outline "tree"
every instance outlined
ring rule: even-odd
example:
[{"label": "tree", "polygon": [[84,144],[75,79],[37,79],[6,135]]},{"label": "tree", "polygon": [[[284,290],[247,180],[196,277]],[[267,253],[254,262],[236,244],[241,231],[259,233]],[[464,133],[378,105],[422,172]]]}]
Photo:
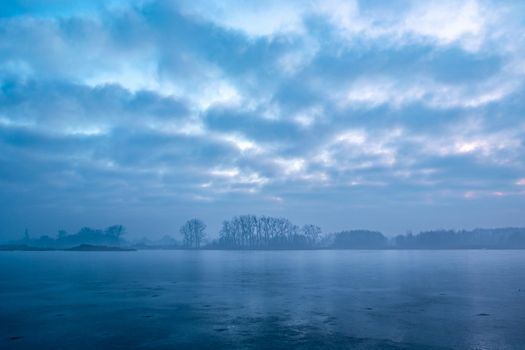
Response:
[{"label": "tree", "polygon": [[121,235],[125,234],[126,231],[124,226],[120,225],[115,225],[108,227],[106,230],[106,235],[107,235],[113,238],[118,241],[119,240]]},{"label": "tree", "polygon": [[315,246],[315,245],[318,241],[321,234],[322,233],[321,228],[315,225],[307,224],[302,227],[302,234],[306,237],[307,241],[310,246]]},{"label": "tree", "polygon": [[278,249],[289,248],[304,248],[315,245],[321,232],[319,227],[312,225],[308,225],[301,229],[285,218],[249,215],[234,216],[231,220],[224,221],[220,233],[220,239],[219,244],[223,247],[239,249],[257,249],[274,248]]},{"label": "tree", "polygon": [[343,231],[335,234],[334,242],[332,246],[333,248],[346,249],[379,249],[387,247],[388,241],[386,237],[382,233],[374,231],[362,230],[354,230],[350,231]]},{"label": "tree", "polygon": [[198,219],[194,218],[189,220],[185,222],[186,223],[180,227],[180,232],[183,237],[184,246],[188,248],[199,248],[201,244],[202,240],[205,236],[205,232],[206,226],[204,222]]},{"label": "tree", "polygon": [[62,239],[66,237],[67,235],[67,231],[63,230],[59,230],[58,233],[57,237],[58,239]]}]

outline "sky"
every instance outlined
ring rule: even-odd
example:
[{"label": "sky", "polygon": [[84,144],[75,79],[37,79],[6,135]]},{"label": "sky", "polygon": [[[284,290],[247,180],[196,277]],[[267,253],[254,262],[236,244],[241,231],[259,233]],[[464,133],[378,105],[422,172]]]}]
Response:
[{"label": "sky", "polygon": [[286,1],[196,0],[190,1],[4,0],[0,6],[0,238],[19,238],[26,227],[32,235],[55,234],[59,228],[74,232],[84,226],[103,227],[119,222],[127,227],[129,237],[176,235],[183,221],[196,216],[207,222],[210,236],[216,234],[223,219],[242,214],[285,216],[297,224],[316,223],[326,232],[355,228],[377,229],[389,235],[428,229],[525,226],[525,1],[428,1],[328,0]]}]

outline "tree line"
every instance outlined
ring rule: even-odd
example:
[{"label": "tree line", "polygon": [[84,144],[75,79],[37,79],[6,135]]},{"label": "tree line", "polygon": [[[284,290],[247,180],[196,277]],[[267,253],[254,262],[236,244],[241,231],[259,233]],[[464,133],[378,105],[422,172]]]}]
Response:
[{"label": "tree line", "polygon": [[347,230],[333,233],[323,234],[321,228],[310,223],[301,227],[282,217],[278,217],[247,215],[242,215],[223,221],[218,238],[206,242],[205,225],[200,219],[192,219],[185,223],[181,229],[183,237],[183,246],[187,248],[232,249],[525,249],[525,228],[507,228],[460,230],[441,230],[425,231],[415,234],[410,232],[389,238],[380,232],[367,230]]},{"label": "tree line", "polygon": [[84,227],[74,234],[69,234],[61,229],[55,238],[45,235],[35,239],[29,237],[27,230],[21,240],[9,242],[13,244],[21,244],[34,247],[65,248],[83,244],[130,247],[141,249],[290,249],[525,249],[525,228],[506,228],[463,230],[442,230],[424,231],[416,234],[408,233],[389,238],[380,232],[365,230],[348,230],[324,234],[319,226],[311,224],[299,226],[282,217],[247,215],[239,215],[223,222],[216,238],[208,240],[206,230],[207,226],[202,220],[195,218],[186,221],[179,229],[180,241],[168,235],[156,241],[146,238],[136,241],[128,241],[122,238],[127,231],[123,225],[113,225],[103,229]]},{"label": "tree line", "polygon": [[124,242],[122,237],[126,232],[124,225],[113,225],[103,229],[98,229],[87,227],[81,228],[78,232],[71,234],[64,230],[59,230],[55,238],[48,235],[42,235],[37,238],[31,238],[28,230],[26,229],[24,233],[24,237],[20,240],[12,242],[10,243],[42,248],[68,248],[83,244],[97,245],[114,246],[120,246]]},{"label": "tree line", "polygon": [[525,249],[525,228],[509,228],[479,229],[471,230],[440,230],[426,231],[416,234],[408,233],[404,235],[398,235],[393,240],[393,246],[403,249]]},{"label": "tree line", "polygon": [[224,248],[247,249],[300,248],[314,248],[318,243],[321,233],[321,228],[311,224],[300,227],[294,224],[285,218],[264,216],[258,217],[254,215],[242,215],[223,222],[222,227],[219,233],[220,238],[213,245]]}]

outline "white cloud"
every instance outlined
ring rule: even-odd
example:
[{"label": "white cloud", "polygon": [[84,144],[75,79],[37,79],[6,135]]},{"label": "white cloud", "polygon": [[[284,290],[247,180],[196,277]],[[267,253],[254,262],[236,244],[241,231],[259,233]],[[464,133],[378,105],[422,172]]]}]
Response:
[{"label": "white cloud", "polygon": [[264,148],[260,145],[258,145],[255,141],[251,140],[240,134],[234,133],[225,134],[223,133],[216,133],[209,135],[215,138],[220,141],[228,143],[232,145],[242,152],[249,152],[257,154],[258,153],[264,152]]},{"label": "white cloud", "polygon": [[440,46],[456,44],[468,51],[477,51],[484,42],[488,26],[493,23],[488,11],[480,2],[473,0],[464,1],[454,0],[445,0],[437,2],[427,1],[413,1],[402,7],[394,6],[390,9],[386,6],[379,10],[363,13],[356,1],[334,0],[320,1],[314,7],[321,15],[325,16],[334,27],[338,29],[342,38],[350,41],[361,38],[385,40],[388,44],[401,45],[409,45],[414,42],[429,41]]},{"label": "white cloud", "polygon": [[366,133],[362,130],[357,129],[359,130],[347,130],[336,135],[335,138],[335,142],[349,144],[362,145],[366,142],[367,137]]},{"label": "white cloud", "polygon": [[233,178],[239,175],[240,172],[238,168],[219,168],[217,169],[212,169],[214,170],[210,171],[210,174],[214,176],[225,177]]},{"label": "white cloud", "polygon": [[270,178],[266,177],[255,171],[250,171],[242,170],[237,167],[228,168],[226,167],[213,168],[209,173],[213,179],[206,183],[200,185],[200,188],[207,193],[209,192],[218,193],[238,192],[251,193],[258,193],[262,187],[270,182]]},{"label": "white cloud", "polygon": [[199,119],[191,118],[175,121],[167,121],[157,120],[145,123],[149,128],[157,132],[165,134],[177,135],[196,136],[202,136],[206,134],[206,130],[204,124]]},{"label": "white cloud", "polygon": [[358,3],[354,0],[345,1],[341,0],[328,0],[324,1],[317,1],[314,8],[317,13],[324,15],[329,21],[331,23],[340,30],[344,36],[351,36],[371,30],[369,23],[359,16],[359,10]]},{"label": "white cloud", "polygon": [[416,145],[417,150],[428,155],[437,155],[443,157],[458,155],[467,155],[475,157],[486,162],[497,164],[518,165],[515,161],[519,155],[523,150],[522,145],[522,140],[525,133],[525,129],[523,125],[510,129],[490,130],[482,118],[471,118],[453,123],[440,130],[435,130],[441,135],[438,139],[432,135],[418,135],[409,137],[408,141]]},{"label": "white cloud", "polygon": [[419,103],[437,109],[458,108],[476,108],[502,100],[522,85],[515,77],[509,77],[505,75],[492,78],[474,84],[470,83],[445,84],[436,82],[429,78],[421,77],[422,78],[413,77],[406,79],[396,79],[392,77],[363,77],[353,81],[344,93],[337,93],[334,98],[340,108],[348,107],[353,108],[372,108],[383,105],[388,105],[394,108],[401,108],[408,104]]},{"label": "white cloud", "polygon": [[465,49],[475,51],[479,49],[483,42],[485,33],[487,20],[479,2],[474,0],[460,1],[455,0],[453,1],[442,1],[436,2],[428,1],[424,2],[418,1],[413,3],[415,4],[403,20],[400,29],[401,34],[410,34],[423,37],[427,37],[435,41],[441,45],[447,45],[457,42]]},{"label": "white cloud", "polygon": [[307,129],[313,127],[319,120],[323,119],[324,115],[324,109],[320,106],[313,106],[315,107],[310,107],[300,111],[293,116],[292,120],[301,127]]},{"label": "white cloud", "polygon": [[463,197],[466,199],[472,199],[476,198],[477,194],[475,191],[467,191],[463,193]]},{"label": "white cloud", "polygon": [[297,50],[292,52],[288,52],[279,57],[277,61],[277,65],[284,74],[288,76],[293,75],[308,64],[314,56],[316,50],[311,49],[306,52]]},{"label": "white cloud", "polygon": [[281,1],[247,2],[236,0],[226,0],[216,4],[211,4],[207,1],[194,1],[183,4],[183,11],[190,15],[200,17],[226,28],[239,31],[251,37],[271,36],[282,33],[300,33],[304,30],[302,19],[304,8],[300,2]]},{"label": "white cloud", "polygon": [[91,73],[83,79],[83,83],[90,87],[94,87],[106,85],[118,85],[134,93],[143,90],[153,91],[162,96],[170,96],[178,93],[177,87],[168,81],[162,81],[158,74],[156,61],[154,57],[152,57],[142,62],[134,62],[132,58],[116,67],[112,67],[111,70],[103,70]]},{"label": "white cloud", "polygon": [[201,89],[185,96],[190,98],[200,110],[205,110],[213,106],[227,106],[232,107],[239,106],[243,100],[240,93],[233,85],[221,80],[217,80],[215,81],[210,81]]},{"label": "white cloud", "polygon": [[312,158],[313,162],[328,169],[332,169],[338,171],[351,171],[370,168],[376,166],[384,166],[391,167],[395,165],[397,161],[397,146],[403,134],[403,129],[396,127],[389,130],[376,130],[372,133],[362,129],[348,129],[335,134],[324,144],[321,145],[315,152]]},{"label": "white cloud", "polygon": [[6,127],[29,127],[36,126],[36,124],[34,121],[26,120],[21,120],[19,119],[15,120],[2,116],[0,116],[0,125]]},{"label": "white cloud", "polygon": [[69,135],[92,136],[97,136],[107,134],[109,131],[107,127],[106,126],[98,125],[87,125],[85,126],[80,126],[68,127],[63,130],[64,133]]},{"label": "white cloud", "polygon": [[300,173],[304,171],[306,166],[306,162],[305,159],[299,158],[278,158],[274,160],[274,161],[282,171],[283,171],[284,175],[288,175]]}]

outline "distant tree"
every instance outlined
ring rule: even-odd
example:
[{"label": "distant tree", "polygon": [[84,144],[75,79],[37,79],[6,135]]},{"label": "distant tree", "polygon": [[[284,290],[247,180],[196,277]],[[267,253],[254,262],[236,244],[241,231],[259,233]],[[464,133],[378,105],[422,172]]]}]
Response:
[{"label": "distant tree", "polygon": [[[220,238],[218,245],[226,248],[245,249],[266,249],[270,248],[279,249],[287,248],[298,249],[314,246],[319,237],[321,231],[319,227],[312,225],[308,225],[301,229],[285,218],[249,215],[234,216],[231,220],[224,221],[220,233]],[[304,233],[307,232],[308,236]]]},{"label": "distant tree", "polygon": [[375,249],[386,248],[388,241],[382,233],[373,231],[363,230],[353,230],[351,231],[346,231],[340,232],[335,234],[334,241],[332,247],[342,249]]},{"label": "distant tree", "polygon": [[115,225],[108,227],[105,231],[106,235],[107,235],[117,240],[119,240],[121,236],[121,235],[125,234],[126,231],[124,226],[120,225]]},{"label": "distant tree", "polygon": [[420,232],[416,234],[409,233],[396,237],[394,243],[396,248],[441,249],[466,249],[495,248],[501,249],[518,248],[525,248],[525,229],[521,228],[496,228],[494,229],[475,229],[470,231],[462,230],[458,231],[452,230],[437,230]]},{"label": "distant tree", "polygon": [[86,244],[103,245],[114,244],[116,243],[114,238],[106,234],[104,230],[87,227],[82,227],[76,235],[72,235],[67,237],[68,241],[68,244]]},{"label": "distant tree", "polygon": [[26,228],[24,232],[24,241],[28,242],[30,240],[29,233],[28,229]]},{"label": "distant tree", "polygon": [[95,229],[88,227],[82,227],[77,234],[77,236],[84,237],[99,236],[103,235],[103,231],[99,229]]},{"label": "distant tree", "polygon": [[303,235],[305,236],[307,241],[310,246],[315,246],[315,245],[318,241],[322,233],[321,228],[315,225],[307,224],[309,225],[304,225],[301,230]]},{"label": "distant tree", "polygon": [[195,218],[187,221],[185,223],[180,229],[180,232],[183,237],[184,246],[188,248],[199,248],[203,239],[205,236],[205,232],[206,226],[203,221]]},{"label": "distant tree", "polygon": [[67,235],[67,231],[63,230],[59,230],[58,233],[57,237],[58,239],[62,239],[66,237]]}]

